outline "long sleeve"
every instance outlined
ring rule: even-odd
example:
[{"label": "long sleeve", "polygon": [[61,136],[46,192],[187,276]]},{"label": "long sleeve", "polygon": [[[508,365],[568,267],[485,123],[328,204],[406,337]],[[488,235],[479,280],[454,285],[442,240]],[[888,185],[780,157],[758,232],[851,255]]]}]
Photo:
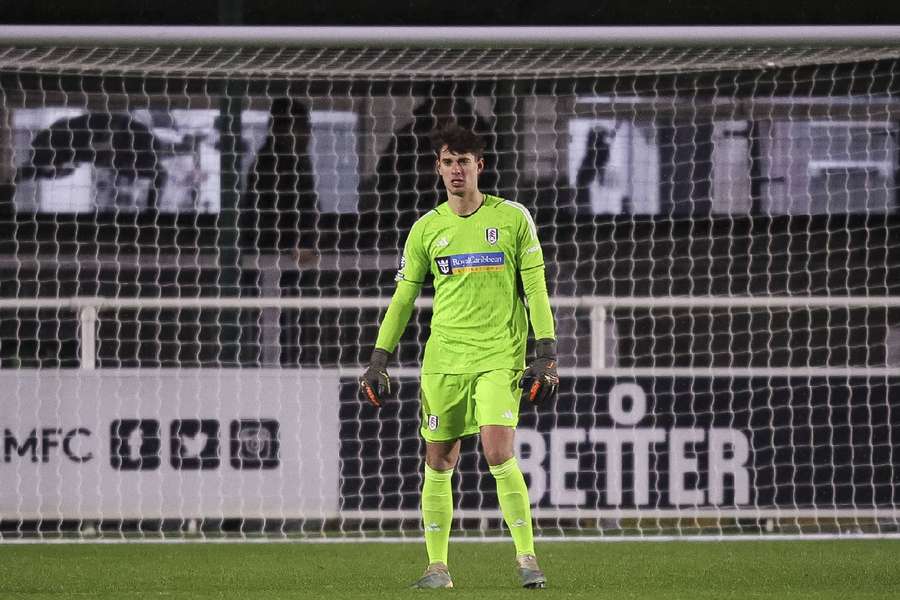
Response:
[{"label": "long sleeve", "polygon": [[380,348],[389,352],[393,352],[411,316],[415,301],[421,289],[428,271],[428,261],[421,242],[421,222],[417,222],[412,228],[406,241],[400,267],[395,278],[397,285],[390,304],[380,327],[376,343],[376,348]]},{"label": "long sleeve", "polygon": [[547,290],[543,255],[535,224],[529,212],[523,206],[513,203],[521,213],[522,217],[519,222],[518,237],[519,256],[518,254],[519,272],[528,304],[530,321],[536,339],[555,339],[555,328]]},{"label": "long sleeve", "polygon": [[528,303],[530,319],[535,339],[555,339],[555,328],[546,285],[544,266],[540,266],[521,271],[521,278]]},{"label": "long sleeve", "polygon": [[421,289],[421,284],[408,281],[400,280],[397,284],[393,297],[380,327],[375,346],[389,352],[393,352],[401,336],[407,325],[413,311],[415,301]]}]

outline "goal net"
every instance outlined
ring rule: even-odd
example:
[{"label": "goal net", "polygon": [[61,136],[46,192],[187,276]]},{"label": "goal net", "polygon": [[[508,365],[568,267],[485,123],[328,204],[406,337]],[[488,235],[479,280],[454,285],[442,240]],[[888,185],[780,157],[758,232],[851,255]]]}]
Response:
[{"label": "goal net", "polygon": [[[423,444],[418,434],[418,366],[429,330],[431,293],[426,286],[390,367],[400,386],[379,413],[358,400],[357,381],[392,293],[400,248],[413,221],[442,200],[427,133],[450,118],[479,131],[489,144],[480,189],[520,203],[532,213],[541,237],[559,344],[560,394],[553,405],[522,408],[515,449],[528,484],[538,538],[898,535],[900,524],[900,44],[898,28],[465,30],[449,29],[112,29],[10,27],[0,37],[0,541],[78,539],[419,539]],[[454,477],[454,538],[490,539],[505,535],[493,483],[475,439],[468,439]]]}]

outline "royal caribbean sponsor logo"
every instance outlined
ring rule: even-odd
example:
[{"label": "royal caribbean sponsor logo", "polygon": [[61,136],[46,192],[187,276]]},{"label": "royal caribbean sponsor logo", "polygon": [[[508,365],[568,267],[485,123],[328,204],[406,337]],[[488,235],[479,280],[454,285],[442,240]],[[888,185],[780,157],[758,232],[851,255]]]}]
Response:
[{"label": "royal caribbean sponsor logo", "polygon": [[437,257],[435,261],[440,273],[444,275],[451,275],[467,273],[493,271],[502,271],[504,267],[505,261],[504,253],[500,252],[492,252],[488,253],[475,253]]}]

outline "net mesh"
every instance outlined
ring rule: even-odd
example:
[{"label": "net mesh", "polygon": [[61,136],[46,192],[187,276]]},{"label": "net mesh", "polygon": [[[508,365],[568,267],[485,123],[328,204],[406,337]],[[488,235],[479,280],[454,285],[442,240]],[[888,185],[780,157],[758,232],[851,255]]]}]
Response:
[{"label": "net mesh", "polygon": [[48,73],[221,78],[244,77],[351,77],[405,79],[524,77],[576,77],[606,75],[656,74],[789,67],[887,60],[896,58],[897,46],[883,45],[830,47],[821,45],[792,47],[778,46],[737,46],[731,47],[624,47],[620,46],[585,48],[546,47],[390,48],[148,47],[30,47],[20,46],[4,48],[0,56],[0,69],[30,73]]},{"label": "net mesh", "polygon": [[[489,145],[481,189],[522,203],[535,217],[544,251],[560,350],[561,392],[554,406],[523,408],[516,442],[540,536],[892,535],[899,529],[897,460],[900,440],[900,286],[892,275],[900,263],[898,46],[770,47],[335,48],[14,46],[0,50],[0,383],[9,392],[0,407],[3,440],[0,539],[238,537],[371,539],[422,536],[418,507],[422,467],[417,370],[429,326],[431,298],[427,287],[390,367],[399,382],[397,397],[377,413],[359,402],[355,385],[391,295],[402,242],[415,219],[442,200],[427,133],[449,118],[481,132]],[[493,482],[474,440],[466,440],[455,480],[455,535],[488,539],[503,533]]]}]

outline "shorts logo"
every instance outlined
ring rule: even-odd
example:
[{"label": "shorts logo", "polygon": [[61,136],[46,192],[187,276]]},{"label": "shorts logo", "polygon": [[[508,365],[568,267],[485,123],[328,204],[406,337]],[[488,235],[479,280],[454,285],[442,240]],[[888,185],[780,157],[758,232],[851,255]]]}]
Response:
[{"label": "shorts logo", "polygon": [[467,273],[497,271],[503,271],[505,264],[505,256],[503,252],[489,252],[485,253],[480,253],[464,254],[445,256],[434,258],[439,271],[443,275],[451,275]]},{"label": "shorts logo", "polygon": [[437,415],[428,415],[427,426],[430,431],[434,431],[438,428],[439,420]]},{"label": "shorts logo", "polygon": [[499,238],[499,231],[496,227],[491,227],[485,229],[486,240],[490,245],[494,245],[498,242]]}]

